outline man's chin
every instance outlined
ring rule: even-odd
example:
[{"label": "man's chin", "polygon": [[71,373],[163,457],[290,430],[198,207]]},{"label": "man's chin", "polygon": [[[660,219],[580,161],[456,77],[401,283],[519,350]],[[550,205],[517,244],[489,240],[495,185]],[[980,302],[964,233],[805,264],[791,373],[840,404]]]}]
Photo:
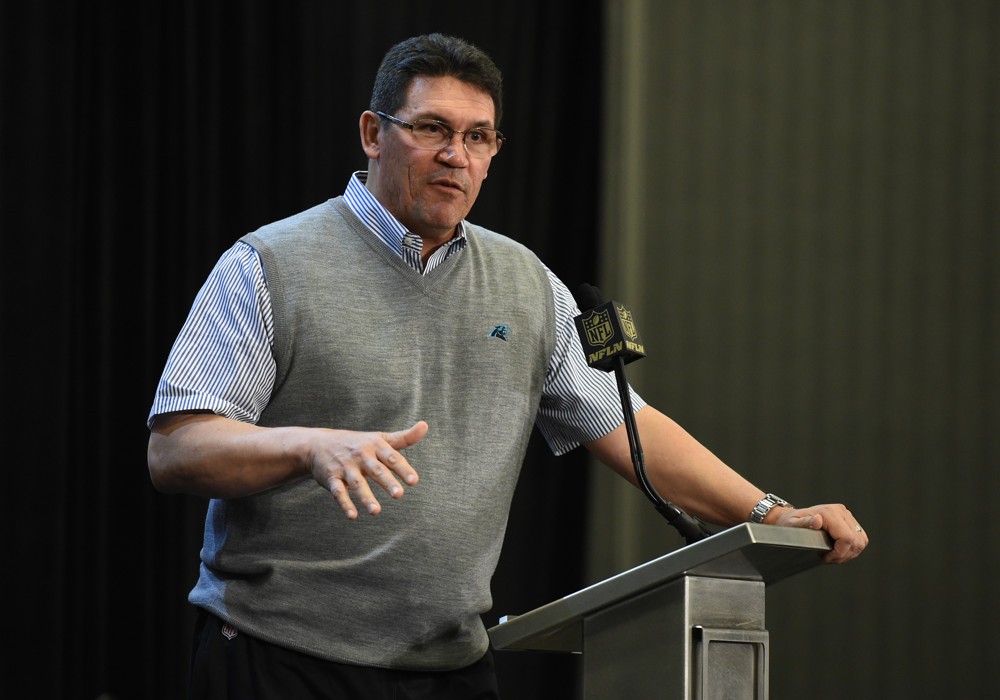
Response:
[{"label": "man's chin", "polygon": [[446,212],[442,212],[438,215],[432,215],[423,223],[428,231],[435,231],[443,235],[448,234],[448,239],[455,230],[455,229],[469,211],[465,210],[457,211],[452,209]]}]

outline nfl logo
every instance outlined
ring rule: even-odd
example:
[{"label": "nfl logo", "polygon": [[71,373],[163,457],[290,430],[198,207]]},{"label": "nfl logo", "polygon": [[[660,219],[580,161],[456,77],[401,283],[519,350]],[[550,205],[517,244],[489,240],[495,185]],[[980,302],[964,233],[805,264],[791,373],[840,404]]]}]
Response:
[{"label": "nfl logo", "polygon": [[620,305],[616,307],[621,325],[622,329],[628,336],[634,340],[637,338],[637,330],[631,312],[623,306]]},{"label": "nfl logo", "polygon": [[588,343],[594,346],[602,346],[614,335],[614,330],[610,320],[610,316],[609,311],[605,310],[600,312],[593,311],[588,317],[581,319],[583,327],[585,331]]}]

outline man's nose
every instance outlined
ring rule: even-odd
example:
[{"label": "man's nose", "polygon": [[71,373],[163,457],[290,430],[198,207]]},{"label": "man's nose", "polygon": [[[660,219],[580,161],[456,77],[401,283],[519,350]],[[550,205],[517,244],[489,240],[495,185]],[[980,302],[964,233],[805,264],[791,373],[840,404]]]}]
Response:
[{"label": "man's nose", "polygon": [[442,148],[440,152],[442,160],[451,166],[460,167],[468,163],[468,153],[465,147],[464,140],[464,135],[457,132],[452,135],[451,141]]}]

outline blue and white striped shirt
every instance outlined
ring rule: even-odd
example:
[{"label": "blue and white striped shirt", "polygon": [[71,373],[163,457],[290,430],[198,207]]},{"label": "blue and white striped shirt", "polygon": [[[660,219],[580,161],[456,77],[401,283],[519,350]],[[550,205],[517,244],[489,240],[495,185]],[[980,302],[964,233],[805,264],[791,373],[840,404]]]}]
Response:
[{"label": "blue and white striped shirt", "polygon": [[[277,368],[272,355],[273,323],[271,303],[261,262],[254,248],[240,241],[223,254],[196,297],[188,317],[170,353],[147,422],[161,413],[206,410],[240,421],[256,423],[271,397]],[[569,289],[546,267],[553,292],[556,324],[556,345],[548,366],[536,423],[555,455],[562,454],[585,442],[604,436],[622,422],[622,409],[614,376],[587,366],[573,318],[580,313]],[[464,222],[459,224],[455,238],[433,252],[425,266],[421,264],[422,239],[408,230],[384,208],[364,186],[367,173],[358,171],[350,178],[344,197],[346,204],[381,240],[415,270],[425,274],[449,257],[462,251],[466,244]],[[632,400],[635,411],[646,404],[633,391]],[[393,426],[375,426],[371,429],[392,430]]]}]

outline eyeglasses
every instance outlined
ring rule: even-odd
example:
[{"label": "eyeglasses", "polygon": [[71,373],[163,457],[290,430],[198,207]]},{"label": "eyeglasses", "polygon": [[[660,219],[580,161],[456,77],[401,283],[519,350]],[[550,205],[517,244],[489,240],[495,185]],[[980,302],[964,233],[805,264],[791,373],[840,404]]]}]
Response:
[{"label": "eyeglasses", "polygon": [[454,134],[460,134],[465,148],[469,155],[478,158],[492,157],[497,154],[505,140],[503,134],[496,129],[485,127],[477,127],[464,131],[457,130],[443,122],[431,119],[420,119],[411,123],[377,110],[377,115],[399,126],[410,130],[419,148],[430,150],[439,150],[446,147],[451,141]]}]

